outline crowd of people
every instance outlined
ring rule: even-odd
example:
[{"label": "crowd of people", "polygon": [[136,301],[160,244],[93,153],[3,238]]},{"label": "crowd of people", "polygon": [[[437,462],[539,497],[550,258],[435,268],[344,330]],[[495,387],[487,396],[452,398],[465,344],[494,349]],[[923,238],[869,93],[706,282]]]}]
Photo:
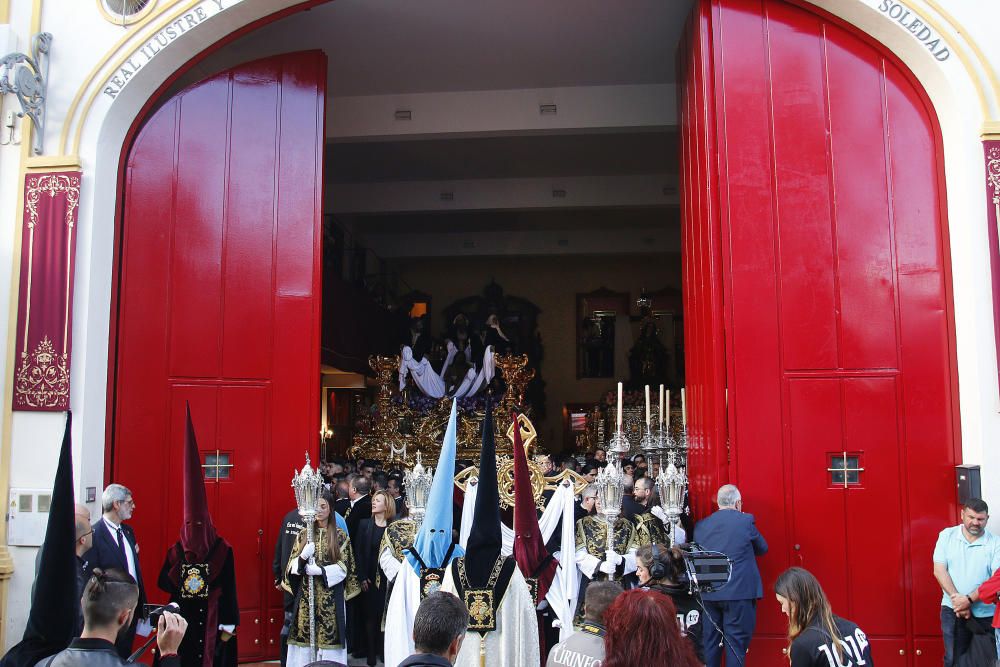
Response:
[{"label": "crowd of people", "polygon": [[[528,572],[503,555],[498,502],[485,477],[473,507],[464,507],[447,465],[420,528],[408,517],[402,469],[385,469],[376,461],[329,460],[318,468],[326,483],[311,532],[294,508],[283,518],[274,552],[274,585],[285,594],[281,664],[301,667],[318,660],[347,666],[351,656],[375,666],[387,658],[386,630],[397,632],[401,617],[407,626],[400,666],[493,664],[602,667],[644,664],[742,666],[755,626],[756,609],[766,590],[755,560],[768,549],[736,486],[726,484],[715,495],[719,509],[687,530],[664,521],[645,459],[624,461],[630,473],[622,515],[611,527],[603,517],[596,485],[586,485],[573,504],[575,552],[568,560],[552,540],[540,553],[540,564],[558,562],[580,580],[578,600],[569,629],[538,592],[541,568]],[[196,484],[185,485],[185,519],[180,539],[168,553],[157,583],[177,605],[156,615],[156,661],[162,665],[235,666],[239,618],[232,549],[215,531]],[[78,637],[63,651],[36,664],[55,667],[123,664],[133,647],[137,626],[148,612],[136,538],[128,523],[137,507],[131,489],[111,483],[102,494],[102,515],[92,524],[86,507],[77,506],[76,549],[79,588]],[[995,604],[1000,590],[1000,539],[985,529],[989,510],[982,500],[965,502],[960,524],[942,531],[933,555],[935,575],[943,591],[941,619],[946,666],[992,665],[996,661],[1000,615]],[[818,579],[805,569],[792,567],[771,584],[776,603],[788,618],[788,661],[791,667],[872,665],[871,648],[864,631],[853,622],[835,615]],[[714,591],[701,592],[689,578],[687,533],[700,548],[727,554],[732,566],[730,581]],[[559,467],[578,469],[590,482],[607,460],[600,449],[582,463],[561,457]],[[478,625],[469,593],[496,591],[486,624]],[[463,512],[475,512],[471,537],[459,546]],[[504,621],[514,603],[530,606],[530,616]],[[548,475],[557,472],[553,460],[543,456],[537,462]],[[488,633],[505,634],[498,644],[487,644]],[[316,653],[311,650],[310,620],[314,625]],[[526,537],[515,519],[515,541]],[[530,625],[535,638],[516,634]],[[313,607],[305,593],[311,581]],[[544,585],[556,587],[550,575]]]}]

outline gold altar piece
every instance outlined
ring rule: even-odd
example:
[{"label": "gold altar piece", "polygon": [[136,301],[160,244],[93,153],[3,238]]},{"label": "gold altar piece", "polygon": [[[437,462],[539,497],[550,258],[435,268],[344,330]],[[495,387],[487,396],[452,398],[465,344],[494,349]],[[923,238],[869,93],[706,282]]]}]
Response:
[{"label": "gold altar piece", "polygon": [[[367,427],[355,435],[349,453],[352,458],[378,459],[386,463],[395,462],[407,467],[412,466],[417,451],[421,452],[425,460],[434,461],[438,458],[450,415],[451,398],[442,398],[425,414],[393,399],[399,393],[396,382],[400,361],[400,356],[372,356],[369,361],[379,387],[372,416]],[[495,364],[507,388],[502,400],[494,407],[494,427],[498,454],[510,454],[513,434],[512,413],[517,413],[529,459],[537,439],[537,433],[529,417],[521,410],[527,385],[536,372],[528,366],[527,355],[496,355]],[[485,415],[482,410],[470,411],[460,409],[457,418],[457,459],[478,459],[481,444],[481,426]]]}]

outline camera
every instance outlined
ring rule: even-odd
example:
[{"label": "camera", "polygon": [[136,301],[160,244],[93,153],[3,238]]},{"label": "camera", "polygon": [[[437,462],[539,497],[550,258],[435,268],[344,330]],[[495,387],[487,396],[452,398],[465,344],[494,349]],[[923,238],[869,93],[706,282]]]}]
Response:
[{"label": "camera", "polygon": [[730,580],[732,572],[732,561],[726,554],[719,552],[706,550],[694,542],[680,547],[684,557],[686,570],[685,579],[682,583],[688,585],[690,592],[707,593],[715,591],[722,587]]},{"label": "camera", "polygon": [[172,602],[165,605],[146,604],[144,607],[145,615],[149,623],[154,629],[157,628],[160,618],[164,612],[168,612],[176,614],[180,614],[180,606],[176,603]]}]

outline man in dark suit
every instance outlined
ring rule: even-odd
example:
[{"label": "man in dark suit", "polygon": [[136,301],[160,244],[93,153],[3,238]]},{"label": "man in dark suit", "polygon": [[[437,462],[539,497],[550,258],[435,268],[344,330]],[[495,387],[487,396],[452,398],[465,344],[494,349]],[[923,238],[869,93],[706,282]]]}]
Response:
[{"label": "man in dark suit", "polygon": [[[362,521],[371,517],[371,479],[360,474],[350,480],[348,497],[351,503],[346,520],[348,533],[352,540],[356,539],[359,534]],[[348,628],[348,650],[357,657],[364,657],[366,653],[364,606],[360,595],[347,602]]]},{"label": "man in dark suit", "polygon": [[103,516],[93,524],[93,547],[83,556],[89,567],[107,570],[114,568],[120,569],[130,574],[138,584],[139,597],[136,612],[127,628],[122,631],[116,643],[118,654],[124,659],[131,654],[138,619],[145,616],[146,596],[138,556],[139,550],[133,530],[123,522],[131,518],[135,509],[135,504],[131,491],[120,484],[111,484],[104,491],[102,497]]},{"label": "man in dark suit", "polygon": [[757,600],[763,596],[762,581],[755,558],[767,552],[767,543],[755,526],[753,514],[742,513],[742,498],[736,486],[728,484],[720,488],[717,495],[718,511],[697,523],[694,530],[694,540],[706,549],[725,553],[732,561],[732,575],[729,582],[714,592],[702,594],[703,600],[712,622],[704,624],[703,645],[707,667],[719,667],[722,657],[721,638],[717,627],[723,630],[725,641],[726,665],[733,667],[743,664],[748,646],[754,630]]}]

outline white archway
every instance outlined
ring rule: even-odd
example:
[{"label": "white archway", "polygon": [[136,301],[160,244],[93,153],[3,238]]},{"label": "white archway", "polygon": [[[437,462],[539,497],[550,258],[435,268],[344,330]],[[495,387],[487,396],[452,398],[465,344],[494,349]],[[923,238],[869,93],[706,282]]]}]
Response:
[{"label": "white archway", "polygon": [[[107,59],[108,68],[85,85],[83,101],[68,117],[63,151],[78,154],[84,169],[83,200],[94,204],[81,210],[74,320],[75,356],[73,368],[73,408],[78,414],[75,437],[84,444],[82,486],[103,485],[108,385],[110,316],[113,284],[115,231],[120,165],[128,132],[158,89],[193,56],[261,20],[317,4],[322,0],[200,0],[163,12]],[[944,148],[958,360],[964,457],[967,462],[983,461],[985,443],[1000,439],[1000,419],[997,415],[998,393],[993,326],[983,173],[979,129],[996,114],[994,94],[967,55],[972,51],[957,33],[942,33],[954,55],[943,63],[896,20],[878,8],[888,0],[857,0],[847,3],[830,0],[813,0],[809,3],[839,17],[881,43],[907,65],[927,91],[940,121]],[[176,37],[111,96],[102,90],[115,70],[111,62],[126,62],[131,54],[137,58],[150,37],[185,11],[194,12],[203,7],[205,17]],[[984,474],[984,488],[1000,488],[1000,457]],[[924,2],[913,2],[937,27],[945,24],[932,7]]]}]

